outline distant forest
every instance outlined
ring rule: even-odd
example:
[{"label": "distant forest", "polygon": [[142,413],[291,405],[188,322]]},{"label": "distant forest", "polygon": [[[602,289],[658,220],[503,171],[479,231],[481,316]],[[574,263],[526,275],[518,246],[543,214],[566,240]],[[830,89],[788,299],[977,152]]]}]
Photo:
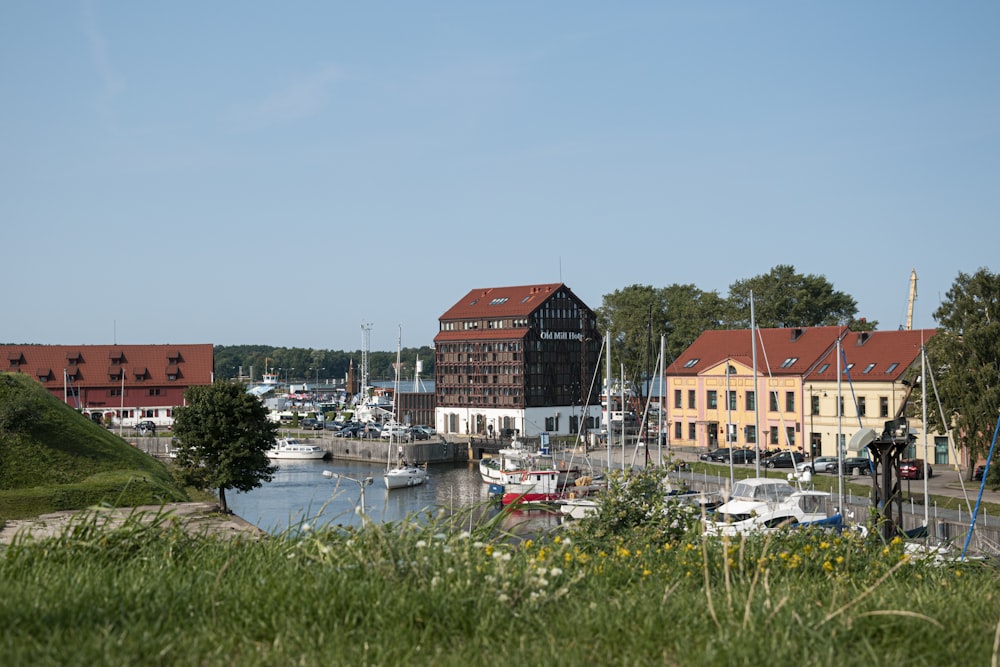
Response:
[{"label": "distant forest", "polygon": [[[259,381],[266,369],[279,374],[280,381],[299,382],[321,382],[325,379],[345,380],[352,362],[357,375],[360,371],[363,351],[341,351],[276,347],[261,345],[239,345],[235,346],[214,346],[215,371],[218,378],[227,379],[237,378],[242,370],[243,376],[250,376],[252,367],[253,379]],[[421,378],[434,379],[434,353],[430,345],[418,348],[403,348],[400,353],[401,364],[400,379],[407,380],[413,378],[417,359],[422,363]],[[392,381],[395,377],[393,366],[396,360],[396,352],[368,352],[370,379],[374,381]]]}]

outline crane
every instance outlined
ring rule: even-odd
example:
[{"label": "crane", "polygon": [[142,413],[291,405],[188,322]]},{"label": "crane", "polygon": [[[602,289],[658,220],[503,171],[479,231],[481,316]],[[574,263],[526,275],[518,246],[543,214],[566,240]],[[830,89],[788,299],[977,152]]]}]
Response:
[{"label": "crane", "polygon": [[915,269],[911,269],[910,283],[907,314],[906,325],[906,330],[912,330],[913,320],[913,314],[914,304],[917,294],[917,274]]}]

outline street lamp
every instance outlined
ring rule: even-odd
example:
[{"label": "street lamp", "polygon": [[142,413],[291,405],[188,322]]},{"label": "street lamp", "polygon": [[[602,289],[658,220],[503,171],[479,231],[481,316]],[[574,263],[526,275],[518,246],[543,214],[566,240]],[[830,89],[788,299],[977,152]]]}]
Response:
[{"label": "street lamp", "polygon": [[358,484],[360,488],[360,507],[355,508],[356,513],[360,514],[363,526],[366,522],[365,507],[365,487],[370,485],[374,482],[372,477],[365,477],[362,481],[349,476],[326,470],[321,474],[328,479],[347,480]]}]

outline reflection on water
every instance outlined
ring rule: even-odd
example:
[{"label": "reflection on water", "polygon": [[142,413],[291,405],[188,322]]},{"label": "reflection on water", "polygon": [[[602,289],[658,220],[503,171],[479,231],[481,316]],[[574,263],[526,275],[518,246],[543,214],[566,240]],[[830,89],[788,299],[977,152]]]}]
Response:
[{"label": "reflection on water", "polygon": [[[374,466],[358,462],[305,460],[279,462],[279,469],[271,482],[244,494],[231,491],[226,496],[233,513],[275,535],[305,522],[315,525],[361,525],[360,507],[361,485],[357,482],[369,478],[373,481],[365,487],[364,513],[367,520],[375,522],[397,521],[416,514],[441,509],[450,512],[474,505],[485,505],[488,500],[488,486],[480,479],[477,463],[430,465],[428,479],[423,485],[390,491],[385,488],[383,478],[384,466]],[[534,511],[514,513],[504,521],[504,528],[516,532],[545,530],[557,523],[555,515]],[[322,476],[325,469],[350,479],[332,479]],[[492,515],[499,511],[489,506],[485,509]]]}]

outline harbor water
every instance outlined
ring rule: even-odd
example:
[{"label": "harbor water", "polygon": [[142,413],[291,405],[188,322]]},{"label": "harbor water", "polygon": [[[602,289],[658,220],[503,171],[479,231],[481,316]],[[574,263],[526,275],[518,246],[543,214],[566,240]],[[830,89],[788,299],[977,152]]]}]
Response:
[{"label": "harbor water", "polygon": [[[482,506],[487,514],[500,511],[490,503],[487,484],[482,481],[476,463],[430,465],[428,480],[422,485],[389,491],[385,488],[383,478],[385,467],[340,460],[289,460],[278,462],[279,468],[272,480],[248,492],[227,492],[229,508],[238,516],[271,534],[279,534],[289,529],[294,530],[307,523],[313,528],[327,525],[362,526],[362,513],[366,521],[379,523],[399,521],[429,512],[436,513],[440,510],[450,513],[474,505]],[[504,522],[505,528],[523,530],[543,530],[558,523],[556,514],[533,511],[512,513]],[[372,482],[364,487],[364,509],[361,508],[361,485],[368,478]],[[334,473],[337,477],[324,476],[324,471]]]}]

